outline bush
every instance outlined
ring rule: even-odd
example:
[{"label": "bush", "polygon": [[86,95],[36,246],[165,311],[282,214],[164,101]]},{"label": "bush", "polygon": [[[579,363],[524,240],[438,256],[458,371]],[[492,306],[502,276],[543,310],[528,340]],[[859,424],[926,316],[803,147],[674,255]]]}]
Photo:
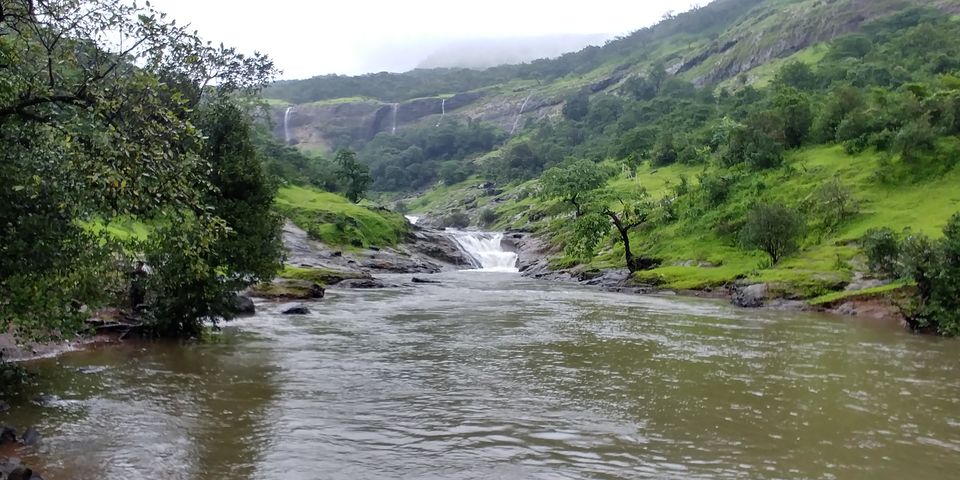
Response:
[{"label": "bush", "polygon": [[864,251],[867,257],[867,264],[869,269],[872,273],[889,277],[894,277],[898,275],[900,248],[899,238],[893,230],[886,227],[868,230],[862,241]]},{"label": "bush", "polygon": [[441,228],[456,228],[460,229],[468,227],[470,224],[470,219],[468,215],[461,211],[454,211],[442,218],[440,224]]},{"label": "bush", "polygon": [[495,210],[488,208],[484,208],[479,214],[479,223],[484,226],[488,226],[494,224],[498,220],[498,216]]},{"label": "bush", "polygon": [[769,255],[772,264],[777,264],[782,258],[797,251],[799,246],[799,240],[803,232],[803,223],[799,215],[793,210],[779,204],[761,204],[754,207],[748,214],[745,225],[741,231],[741,242],[745,247],[762,250]]}]

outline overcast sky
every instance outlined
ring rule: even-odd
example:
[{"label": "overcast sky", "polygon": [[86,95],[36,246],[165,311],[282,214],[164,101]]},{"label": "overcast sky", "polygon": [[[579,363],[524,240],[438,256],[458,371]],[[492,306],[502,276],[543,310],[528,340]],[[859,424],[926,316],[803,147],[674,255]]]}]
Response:
[{"label": "overcast sky", "polygon": [[354,74],[408,69],[443,43],[457,39],[528,37],[562,34],[599,34],[622,35],[656,22],[668,11],[682,12],[697,4],[705,4],[708,0],[475,0],[470,2],[454,0],[273,0],[269,1],[205,0],[153,0],[151,4],[182,22],[191,23],[205,39],[223,43],[247,51],[258,50],[271,56],[287,79],[304,78],[327,73]]}]

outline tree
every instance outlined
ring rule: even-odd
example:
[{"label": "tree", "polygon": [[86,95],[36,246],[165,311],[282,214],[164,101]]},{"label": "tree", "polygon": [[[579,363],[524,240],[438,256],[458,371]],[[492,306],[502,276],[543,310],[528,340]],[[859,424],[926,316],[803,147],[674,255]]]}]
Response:
[{"label": "tree", "polygon": [[543,198],[559,199],[574,206],[576,218],[582,216],[584,203],[582,198],[590,196],[593,191],[604,185],[610,174],[601,166],[588,160],[578,160],[546,170],[540,180],[541,189],[540,193]]},{"label": "tree", "polygon": [[562,110],[563,116],[569,120],[578,121],[584,118],[587,114],[589,110],[589,98],[586,92],[581,91],[566,100]]},{"label": "tree", "polygon": [[[220,94],[244,96],[258,91],[275,73],[271,61],[262,55],[244,56],[229,48],[210,46],[185,27],[177,26],[154,9],[112,0],[60,1],[4,0],[0,6],[0,169],[6,181],[0,188],[3,243],[0,262],[0,330],[13,326],[18,334],[36,338],[52,331],[66,336],[79,327],[85,313],[103,304],[122,276],[115,259],[126,252],[92,228],[124,215],[156,220],[170,212],[204,212],[212,185],[207,175],[210,166],[200,152],[204,144],[203,134],[192,122],[192,113],[214,90]],[[198,230],[192,240],[197,247],[215,242],[217,228]],[[162,227],[171,231],[185,226],[172,222]]]},{"label": "tree", "polygon": [[803,231],[803,224],[798,214],[792,210],[780,204],[758,204],[748,213],[746,222],[741,231],[741,241],[745,247],[759,249],[768,254],[773,265],[777,264],[782,259],[798,250],[798,243]]},{"label": "tree", "polygon": [[783,135],[786,148],[799,148],[806,139],[813,123],[813,115],[809,98],[794,88],[780,88],[774,97],[773,104],[783,122]]},{"label": "tree", "polygon": [[798,90],[807,91],[816,89],[819,83],[819,79],[811,66],[803,62],[797,61],[793,61],[783,66],[777,73],[773,82],[775,85],[794,88]]},{"label": "tree", "polygon": [[616,240],[624,246],[624,257],[627,268],[631,273],[653,267],[658,262],[645,256],[636,256],[633,251],[629,234],[637,228],[647,223],[650,213],[654,207],[645,190],[641,187],[629,192],[616,192],[603,188],[590,191],[584,197],[584,214],[577,218],[572,226],[572,236],[568,244],[568,251],[586,258],[592,257],[599,242],[609,233],[611,224],[617,232]]},{"label": "tree", "polygon": [[779,166],[783,159],[783,147],[767,133],[753,126],[740,125],[732,129],[729,134],[729,142],[722,155],[723,162],[729,166],[740,164],[745,164],[755,169],[766,169]]},{"label": "tree", "polygon": [[339,150],[335,157],[335,161],[339,168],[339,174],[345,185],[345,196],[355,203],[359,202],[372,182],[372,178],[369,173],[369,167],[363,164],[358,161],[354,152],[350,150]]},{"label": "tree", "polygon": [[665,166],[670,165],[676,162],[678,157],[677,148],[672,134],[667,133],[661,136],[658,140],[654,148],[651,160],[652,165],[657,166]]},{"label": "tree", "polygon": [[645,191],[628,199],[621,197],[616,198],[618,204],[614,207],[604,207],[601,212],[608,217],[619,234],[619,240],[624,247],[625,262],[630,273],[651,268],[656,262],[644,257],[636,257],[632,251],[629,235],[632,230],[643,225],[647,222],[652,206],[648,200]]}]

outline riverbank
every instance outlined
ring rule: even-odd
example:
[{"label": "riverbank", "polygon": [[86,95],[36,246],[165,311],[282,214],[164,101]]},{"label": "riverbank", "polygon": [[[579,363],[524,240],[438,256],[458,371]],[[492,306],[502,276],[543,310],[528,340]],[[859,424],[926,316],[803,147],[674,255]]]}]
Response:
[{"label": "riverbank", "polygon": [[758,308],[826,313],[846,317],[853,317],[879,323],[908,327],[905,317],[897,306],[898,301],[910,294],[910,287],[903,284],[885,283],[860,279],[859,283],[848,285],[847,289],[833,294],[808,298],[792,298],[783,294],[798,289],[767,283],[735,282],[719,286],[700,289],[668,289],[639,281],[625,269],[603,269],[580,265],[570,268],[555,268],[550,261],[551,257],[559,254],[557,248],[536,235],[526,232],[509,232],[504,239],[508,247],[518,252],[518,265],[521,275],[543,280],[565,282],[595,287],[608,292],[643,295],[656,294],[727,300],[735,306],[747,309]]}]

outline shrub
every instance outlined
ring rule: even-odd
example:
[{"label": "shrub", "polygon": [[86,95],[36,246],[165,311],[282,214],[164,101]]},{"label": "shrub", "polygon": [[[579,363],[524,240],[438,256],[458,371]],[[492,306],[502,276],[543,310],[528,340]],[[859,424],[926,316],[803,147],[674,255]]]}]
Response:
[{"label": "shrub", "polygon": [[470,224],[470,219],[468,215],[461,211],[454,211],[442,218],[440,224],[441,228],[467,228]]},{"label": "shrub", "polygon": [[488,226],[494,224],[498,219],[498,215],[494,209],[488,208],[484,208],[479,214],[479,223],[484,226]]},{"label": "shrub", "polygon": [[872,273],[891,277],[898,276],[898,272],[900,251],[900,242],[895,232],[891,228],[884,227],[872,229],[867,231],[862,241],[864,251],[867,257],[867,263],[868,267]]},{"label": "shrub", "polygon": [[745,225],[741,231],[741,242],[745,247],[762,250],[769,255],[772,264],[777,264],[782,258],[797,251],[799,246],[799,240],[803,232],[803,223],[799,215],[793,210],[779,204],[761,204],[756,206],[748,213]]}]

